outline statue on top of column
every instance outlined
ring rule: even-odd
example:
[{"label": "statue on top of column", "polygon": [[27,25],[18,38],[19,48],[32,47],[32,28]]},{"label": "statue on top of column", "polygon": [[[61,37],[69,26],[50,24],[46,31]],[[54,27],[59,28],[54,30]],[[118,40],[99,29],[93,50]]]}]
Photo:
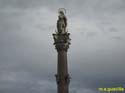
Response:
[{"label": "statue on top of column", "polygon": [[67,19],[65,15],[66,11],[64,8],[61,8],[58,10],[59,14],[57,22],[57,27],[58,33],[63,34],[61,33],[66,33],[67,31],[66,32],[67,23]]}]

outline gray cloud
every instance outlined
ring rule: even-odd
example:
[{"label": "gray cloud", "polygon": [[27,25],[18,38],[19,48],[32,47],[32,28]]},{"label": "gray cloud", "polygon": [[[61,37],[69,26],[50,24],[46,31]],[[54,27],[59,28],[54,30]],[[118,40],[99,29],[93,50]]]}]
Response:
[{"label": "gray cloud", "polygon": [[105,87],[118,86],[124,83],[125,79],[124,71],[125,59],[124,57],[125,53],[125,45],[124,41],[125,34],[124,30],[125,18],[124,19],[125,13],[125,5],[124,0],[77,0],[73,0],[67,1],[65,0],[61,1],[55,0],[51,1],[45,0],[0,0],[0,62],[0,92],[3,93],[41,93],[56,93],[56,84],[54,75],[56,72],[56,50],[54,49],[53,42],[52,33],[56,30],[57,10],[60,7],[64,7],[67,9],[68,25],[69,32],[71,33],[71,39],[72,39],[70,48],[68,52],[69,69],[72,79],[71,78],[70,91],[72,93],[97,93],[97,87]]}]

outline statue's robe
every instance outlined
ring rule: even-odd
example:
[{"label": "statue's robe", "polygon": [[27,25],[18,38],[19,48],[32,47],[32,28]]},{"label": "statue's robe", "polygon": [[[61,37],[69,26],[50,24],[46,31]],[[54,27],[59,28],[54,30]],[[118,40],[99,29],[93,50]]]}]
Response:
[{"label": "statue's robe", "polygon": [[57,28],[59,33],[65,33],[66,31],[67,23],[67,19],[65,15],[61,16],[59,16],[59,18],[57,22]]}]

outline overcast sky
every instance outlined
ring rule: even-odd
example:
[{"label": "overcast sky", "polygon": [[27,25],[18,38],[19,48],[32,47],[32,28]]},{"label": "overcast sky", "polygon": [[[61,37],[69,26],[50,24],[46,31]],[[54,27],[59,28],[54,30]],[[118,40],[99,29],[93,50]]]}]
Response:
[{"label": "overcast sky", "polygon": [[53,44],[53,39],[52,35],[56,28],[56,23],[58,16],[57,9],[64,7],[67,11],[66,15],[68,19],[68,29],[71,34],[71,39],[72,39],[69,51],[68,52],[68,58],[69,72],[72,78],[70,85],[70,93],[97,93],[97,87],[110,87],[119,86],[125,84],[125,73],[124,75],[125,67],[125,0],[0,0],[0,93],[56,93],[57,89],[54,74],[56,74],[57,57],[57,53]]}]

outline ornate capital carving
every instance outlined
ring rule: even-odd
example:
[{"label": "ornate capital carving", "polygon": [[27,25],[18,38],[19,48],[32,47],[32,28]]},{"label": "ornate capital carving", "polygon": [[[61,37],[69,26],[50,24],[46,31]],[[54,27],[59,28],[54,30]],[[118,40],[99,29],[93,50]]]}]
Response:
[{"label": "ornate capital carving", "polygon": [[71,40],[69,37],[70,33],[62,33],[64,34],[60,33],[62,34],[58,33],[57,33],[53,34],[55,49],[56,47],[57,51],[63,51],[61,50],[67,51],[69,47],[70,43],[70,39]]}]

